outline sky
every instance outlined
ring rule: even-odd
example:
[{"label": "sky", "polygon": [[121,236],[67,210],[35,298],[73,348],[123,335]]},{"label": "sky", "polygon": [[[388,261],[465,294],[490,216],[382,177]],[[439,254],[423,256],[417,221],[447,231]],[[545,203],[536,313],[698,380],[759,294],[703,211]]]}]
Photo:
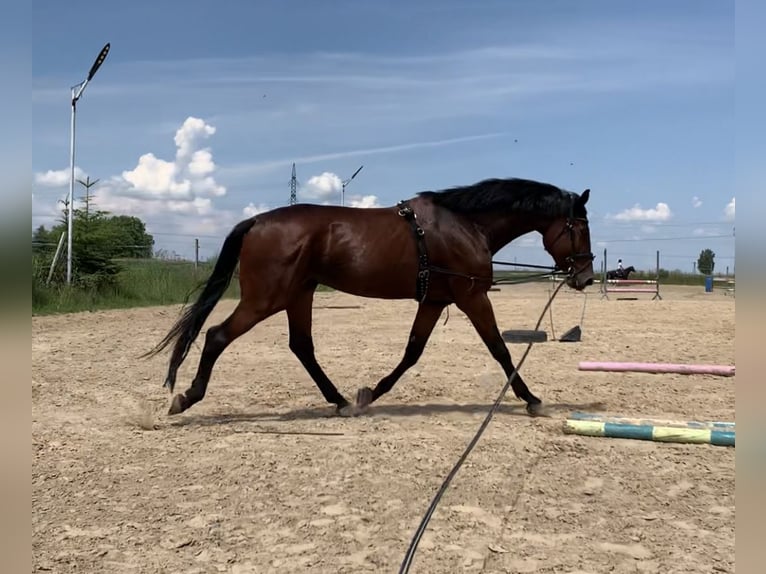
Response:
[{"label": "sky", "polygon": [[[340,204],[342,181],[364,166],[345,189],[345,204],[360,207],[390,206],[421,191],[469,184],[491,177],[523,177],[548,182],[578,193],[590,187],[589,216],[597,268],[607,248],[611,269],[619,258],[638,269],[652,269],[659,249],[662,268],[692,271],[702,248],[716,253],[716,271],[735,270],[735,3],[707,0],[618,2],[612,0],[548,1],[488,0],[478,3],[457,0],[300,2],[293,0],[190,3],[136,1],[111,6],[82,0],[65,3],[43,0],[33,4],[32,95],[32,227],[55,223],[69,188],[70,87],[83,81],[100,49],[109,41],[109,56],[84,91],[76,107],[76,177],[100,180],[91,190],[98,209],[141,217],[162,252],[192,258],[197,237],[202,258],[216,255],[228,230],[242,218],[288,204],[292,163],[296,165],[299,201]],[[494,259],[518,263],[551,264],[535,232],[511,242]]]}]

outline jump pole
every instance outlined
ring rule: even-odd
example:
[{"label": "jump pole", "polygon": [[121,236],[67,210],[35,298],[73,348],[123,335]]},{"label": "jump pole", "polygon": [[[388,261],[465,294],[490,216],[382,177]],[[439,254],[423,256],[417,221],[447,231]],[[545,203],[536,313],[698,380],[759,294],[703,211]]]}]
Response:
[{"label": "jump pole", "polygon": [[659,421],[635,419],[624,417],[605,417],[583,413],[573,413],[564,422],[564,433],[577,435],[654,441],[659,442],[706,444],[717,446],[735,446],[735,423],[721,422],[673,421],[664,422]]},{"label": "jump pole", "polygon": [[[656,272],[654,280],[649,280],[637,279],[633,280],[629,279],[622,279],[608,280],[606,275],[608,270],[607,261],[607,250],[605,247],[604,252],[602,271],[602,275],[601,298],[608,298],[609,292],[616,293],[640,293],[653,294],[652,300],[658,299],[662,300],[659,290],[660,252],[656,250]],[[652,288],[646,287],[637,287],[637,285],[652,285]]]},{"label": "jump pole", "polygon": [[698,374],[704,374],[730,377],[735,375],[735,366],[691,364],[659,363],[619,362],[581,361],[578,365],[578,369],[582,371],[632,372],[655,373]]},{"label": "jump pole", "polygon": [[568,418],[572,420],[603,422],[607,422],[623,424],[646,425],[691,428],[716,428],[722,430],[734,430],[735,426],[735,422],[716,421],[689,421],[661,419],[602,414],[575,411],[570,414]]}]

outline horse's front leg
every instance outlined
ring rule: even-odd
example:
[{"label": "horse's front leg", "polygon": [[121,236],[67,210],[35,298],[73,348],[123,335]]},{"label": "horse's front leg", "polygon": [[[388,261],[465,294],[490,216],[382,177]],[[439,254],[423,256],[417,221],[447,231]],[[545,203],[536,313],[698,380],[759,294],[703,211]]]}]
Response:
[{"label": "horse's front leg", "polygon": [[[491,304],[486,293],[473,293],[456,302],[457,306],[466,314],[493,357],[502,367],[507,377],[510,378],[515,370],[510,353],[499,331]],[[541,400],[532,394],[518,371],[511,383],[511,387],[517,397],[527,403],[527,411],[533,415],[541,414],[542,406]]]},{"label": "horse's front leg", "polygon": [[384,394],[390,391],[396,383],[406,371],[417,363],[432,332],[438,319],[446,305],[445,303],[436,303],[424,302],[419,305],[410,333],[409,339],[402,359],[390,374],[380,380],[373,390],[365,386],[358,391],[356,403],[357,409],[361,411]]}]

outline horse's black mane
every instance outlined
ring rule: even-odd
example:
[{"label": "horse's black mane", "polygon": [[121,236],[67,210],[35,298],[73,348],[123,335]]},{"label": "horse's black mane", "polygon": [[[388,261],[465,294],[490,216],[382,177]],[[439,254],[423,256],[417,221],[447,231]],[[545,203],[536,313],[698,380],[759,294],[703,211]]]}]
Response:
[{"label": "horse's black mane", "polygon": [[577,204],[578,195],[550,184],[519,178],[508,179],[487,179],[471,185],[456,187],[439,191],[425,191],[418,194],[429,199],[436,204],[458,213],[474,213],[496,211],[515,211],[539,214],[554,217],[569,215],[574,206],[576,212],[572,215],[585,218],[585,207]]}]

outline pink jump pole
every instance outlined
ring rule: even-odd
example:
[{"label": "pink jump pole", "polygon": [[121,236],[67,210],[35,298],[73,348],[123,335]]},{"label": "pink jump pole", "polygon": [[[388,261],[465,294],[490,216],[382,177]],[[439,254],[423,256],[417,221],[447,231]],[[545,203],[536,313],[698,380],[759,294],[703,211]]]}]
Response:
[{"label": "pink jump pole", "polygon": [[617,362],[606,362],[584,361],[579,363],[578,369],[584,371],[640,372],[651,373],[703,374],[722,376],[735,376],[735,366],[661,363]]}]

